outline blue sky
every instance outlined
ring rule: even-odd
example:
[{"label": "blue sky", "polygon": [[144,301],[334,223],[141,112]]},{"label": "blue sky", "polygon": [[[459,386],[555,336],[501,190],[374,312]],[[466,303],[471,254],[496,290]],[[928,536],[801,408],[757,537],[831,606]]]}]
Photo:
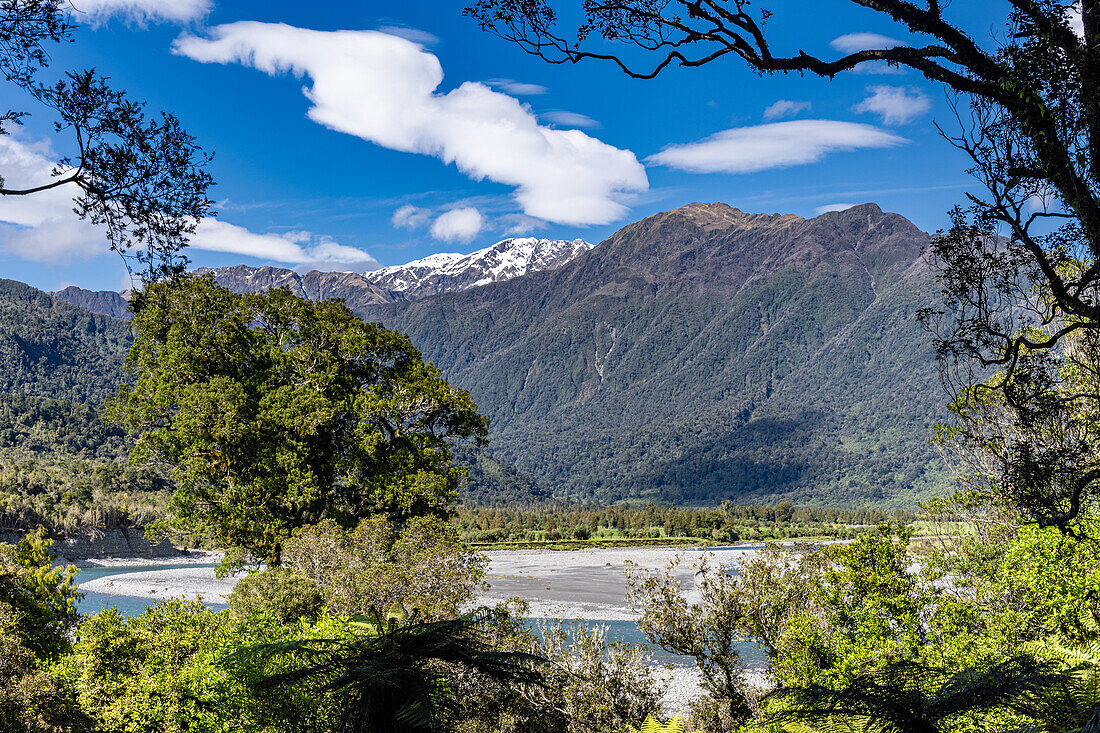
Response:
[{"label": "blue sky", "polygon": [[[403,262],[441,251],[471,251],[515,234],[600,241],[626,223],[691,201],[722,201],[747,211],[794,213],[809,217],[826,208],[873,201],[931,231],[945,224],[947,210],[975,185],[965,173],[966,161],[937,135],[933,121],[956,127],[945,93],[913,73],[848,73],[833,79],[754,75],[735,59],[692,70],[675,69],[654,81],[629,80],[608,64],[550,66],[481,31],[460,13],[463,2],[236,2],[229,0],[73,0],[85,22],[75,42],[56,50],[53,71],[91,65],[154,110],[171,110],[214,156],[218,220],[203,227],[189,255],[197,267],[240,263],[359,271]],[[120,289],[125,270],[91,227],[74,222],[63,196],[35,201],[0,201],[0,274],[49,290],[73,283],[93,289]],[[911,39],[875,15],[844,0],[779,3],[769,27],[781,48],[835,55],[849,33],[872,33],[903,42]],[[16,136],[0,140],[0,171],[10,183],[33,176],[65,150],[69,141],[53,136],[48,117],[36,114]],[[1005,18],[1001,2],[952,4],[950,11],[984,43]],[[6,90],[0,104],[36,111],[31,104]]]}]

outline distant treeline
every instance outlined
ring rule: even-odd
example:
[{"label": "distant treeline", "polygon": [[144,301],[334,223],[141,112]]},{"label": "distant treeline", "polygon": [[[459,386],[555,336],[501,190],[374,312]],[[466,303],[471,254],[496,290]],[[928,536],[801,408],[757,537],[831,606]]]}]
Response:
[{"label": "distant treeline", "polygon": [[171,488],[163,468],[138,468],[127,465],[129,442],[122,430],[102,422],[97,406],[0,392],[0,529],[26,530],[42,524],[54,535],[89,527],[99,528],[140,525],[164,514]]},{"label": "distant treeline", "polygon": [[716,508],[687,508],[649,503],[645,506],[578,506],[534,505],[523,507],[459,507],[455,520],[467,541],[477,543],[534,542],[538,541],[679,537],[722,542],[813,536],[850,537],[869,527],[885,522],[912,522],[917,516],[904,510],[852,509],[797,507],[786,499],[774,505],[737,505],[727,500]]}]

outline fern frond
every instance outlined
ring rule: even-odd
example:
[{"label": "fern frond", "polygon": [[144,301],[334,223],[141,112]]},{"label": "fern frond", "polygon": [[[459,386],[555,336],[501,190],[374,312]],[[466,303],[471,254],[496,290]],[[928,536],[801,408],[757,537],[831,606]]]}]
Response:
[{"label": "fern frond", "polygon": [[685,725],[682,717],[678,715],[668,722],[663,724],[652,715],[649,715],[642,724],[639,733],[684,733],[685,729]]}]

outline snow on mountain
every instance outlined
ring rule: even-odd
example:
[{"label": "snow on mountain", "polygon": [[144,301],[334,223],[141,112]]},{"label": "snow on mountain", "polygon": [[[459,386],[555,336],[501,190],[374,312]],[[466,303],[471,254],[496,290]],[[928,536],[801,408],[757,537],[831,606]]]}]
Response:
[{"label": "snow on mountain", "polygon": [[527,237],[506,239],[491,246],[466,255],[455,253],[438,253],[403,265],[391,266],[364,273],[363,277],[383,288],[398,293],[410,300],[436,294],[459,291],[509,279],[535,272],[557,269],[595,246],[583,240],[552,240]]}]

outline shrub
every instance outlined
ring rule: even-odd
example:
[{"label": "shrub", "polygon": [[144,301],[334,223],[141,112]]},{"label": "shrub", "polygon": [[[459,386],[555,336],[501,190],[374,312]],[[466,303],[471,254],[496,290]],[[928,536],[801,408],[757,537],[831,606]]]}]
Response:
[{"label": "shrub", "polygon": [[93,730],[92,722],[80,712],[75,700],[42,669],[33,652],[23,644],[18,630],[20,619],[14,608],[8,604],[0,603],[0,731],[35,733],[74,733]]},{"label": "shrub", "polygon": [[347,616],[366,613],[372,608],[384,610],[398,604],[418,611],[423,618],[436,619],[456,616],[463,605],[473,598],[481,582],[487,562],[484,556],[466,549],[460,540],[457,528],[435,517],[414,517],[399,534],[383,516],[365,518],[354,530],[346,530],[330,520],[297,531],[286,545],[283,559],[286,566],[311,578],[320,590],[330,611],[336,615]]},{"label": "shrub", "polygon": [[315,636],[339,636],[340,629],[302,626],[289,628],[264,617],[254,617],[245,622],[235,622],[228,611],[211,611],[197,601],[160,601],[133,618],[125,619],[113,608],[85,618],[77,629],[73,650],[56,665],[56,674],[67,689],[73,690],[82,709],[95,718],[96,729],[121,733],[247,733],[306,733],[330,730],[329,700],[316,689],[284,688],[266,689],[252,685],[261,675],[279,670],[268,665],[231,665],[223,660],[247,645],[293,640],[304,634]]},{"label": "shrub", "polygon": [[73,566],[50,567],[55,557],[49,551],[51,541],[46,537],[44,528],[39,527],[36,531],[29,533],[15,545],[0,543],[0,603],[9,606],[15,615],[11,631],[19,636],[21,642],[38,658],[54,658],[66,649],[69,643],[68,634],[79,618],[74,602],[83,595],[78,592],[75,578],[78,570]]},{"label": "shrub", "polygon": [[520,618],[529,611],[523,601],[515,601],[513,606],[498,606],[486,630],[491,644],[499,650],[527,652],[547,661],[541,668],[545,684],[531,687],[501,686],[485,680],[459,675],[454,679],[460,705],[454,729],[457,733],[479,733],[490,730],[502,733],[607,733],[627,730],[629,726],[659,712],[659,701],[665,688],[656,667],[649,665],[644,647],[607,642],[605,627],[588,628],[582,623],[557,623],[544,627],[538,635]]},{"label": "shrub", "polygon": [[323,597],[315,582],[307,576],[281,568],[273,568],[249,575],[237,583],[228,599],[231,612],[237,618],[246,619],[258,613],[269,613],[285,624],[303,619],[314,620],[320,612],[324,602]]}]

